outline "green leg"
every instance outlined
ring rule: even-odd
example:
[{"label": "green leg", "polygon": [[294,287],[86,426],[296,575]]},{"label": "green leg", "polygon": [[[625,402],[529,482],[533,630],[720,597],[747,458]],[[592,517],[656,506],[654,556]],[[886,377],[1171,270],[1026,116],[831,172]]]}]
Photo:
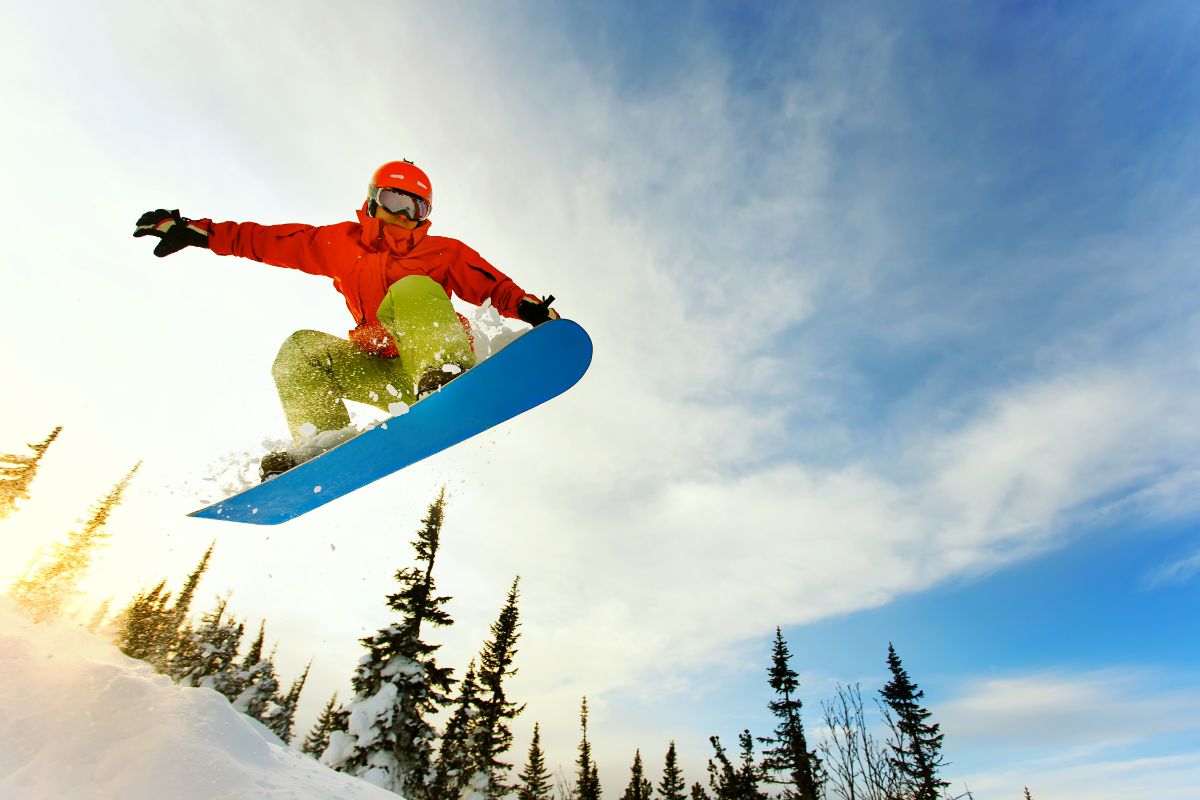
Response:
[{"label": "green leg", "polygon": [[294,438],[305,423],[311,423],[319,431],[339,430],[351,423],[342,399],[369,404],[385,410],[389,404],[400,400],[411,405],[415,400],[408,374],[398,358],[384,358],[363,352],[347,341],[323,332],[307,330],[293,333],[281,347],[272,369],[289,428]]},{"label": "green leg", "polygon": [[406,389],[414,393],[416,384],[427,371],[449,364],[456,364],[466,370],[475,365],[475,356],[468,336],[459,319],[445,290],[428,276],[408,276],[393,284],[379,307],[378,318],[395,340],[401,361],[409,377]]}]

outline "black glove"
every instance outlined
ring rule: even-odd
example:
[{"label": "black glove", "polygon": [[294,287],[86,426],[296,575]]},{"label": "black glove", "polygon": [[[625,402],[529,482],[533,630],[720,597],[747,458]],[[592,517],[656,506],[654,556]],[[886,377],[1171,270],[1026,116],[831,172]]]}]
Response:
[{"label": "black glove", "polygon": [[550,307],[555,298],[551,295],[542,300],[532,295],[526,295],[518,302],[517,315],[521,320],[535,327],[550,320],[556,320],[560,318],[558,312]]},{"label": "black glove", "polygon": [[181,216],[178,210],[168,211],[164,209],[145,212],[138,221],[133,237],[155,236],[161,239],[153,251],[155,256],[164,257],[189,246],[208,248],[208,231]]}]

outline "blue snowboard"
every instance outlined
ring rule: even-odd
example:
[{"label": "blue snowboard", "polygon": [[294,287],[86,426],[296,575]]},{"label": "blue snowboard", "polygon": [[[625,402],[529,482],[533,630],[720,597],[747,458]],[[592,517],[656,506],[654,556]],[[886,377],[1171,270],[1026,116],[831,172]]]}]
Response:
[{"label": "blue snowboard", "polygon": [[555,320],[529,331],[495,354],[401,414],[268,481],[189,515],[195,517],[267,525],[285,522],[495,426],[566,391],[582,377],[591,362],[592,344],[585,330],[570,320]]}]

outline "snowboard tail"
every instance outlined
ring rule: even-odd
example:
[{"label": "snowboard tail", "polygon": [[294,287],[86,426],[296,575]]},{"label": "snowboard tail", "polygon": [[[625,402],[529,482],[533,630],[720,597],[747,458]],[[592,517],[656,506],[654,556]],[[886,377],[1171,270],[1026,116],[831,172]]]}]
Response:
[{"label": "snowboard tail", "polygon": [[266,525],[278,524],[293,519],[377,480],[483,432],[562,393],[579,381],[590,365],[593,344],[584,329],[570,320],[554,320],[534,328],[428,397],[413,405],[406,413],[393,418],[268,481],[190,514],[194,517]]}]

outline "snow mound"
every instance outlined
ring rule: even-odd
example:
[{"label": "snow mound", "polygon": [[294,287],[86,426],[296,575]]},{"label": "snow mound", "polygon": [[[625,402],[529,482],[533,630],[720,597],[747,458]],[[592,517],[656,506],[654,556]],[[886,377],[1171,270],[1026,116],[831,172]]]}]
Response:
[{"label": "snow mound", "polygon": [[331,798],[396,800],[397,795],[325,767],[288,747],[258,722],[236,712],[224,697],[211,690],[177,686],[142,662],[129,659],[104,640],[77,627],[36,625],[19,616],[7,601],[0,601],[0,797],[27,800],[85,798],[100,800],[216,800],[327,800]]}]

